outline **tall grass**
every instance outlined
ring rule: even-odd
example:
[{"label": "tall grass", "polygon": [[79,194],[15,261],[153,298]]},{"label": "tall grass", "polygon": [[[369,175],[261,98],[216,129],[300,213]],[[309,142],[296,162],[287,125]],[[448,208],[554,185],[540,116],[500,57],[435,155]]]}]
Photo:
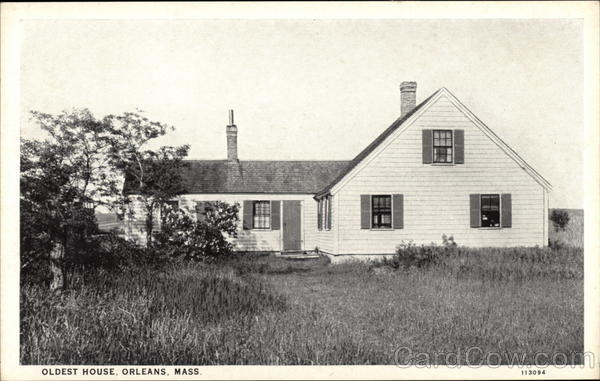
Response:
[{"label": "tall grass", "polygon": [[583,279],[583,249],[569,246],[560,249],[515,247],[511,248],[482,248],[429,246],[412,246],[400,249],[394,258],[385,260],[376,265],[386,265],[393,268],[406,267],[417,265],[424,266],[441,277],[454,277],[470,279],[525,281],[536,279],[556,280],[565,279]]},{"label": "tall grass", "polygon": [[209,340],[210,332],[204,329],[210,325],[217,328],[231,320],[238,327],[256,314],[268,311],[283,311],[287,308],[283,297],[272,294],[266,285],[252,278],[239,279],[231,272],[192,264],[185,267],[174,266],[163,271],[140,268],[133,269],[128,273],[115,274],[103,271],[73,279],[72,289],[60,296],[48,294],[46,289],[39,286],[25,286],[21,294],[21,322],[22,362],[27,363],[88,364],[169,363],[177,360],[175,353],[189,359],[190,351],[214,346],[219,343]]},{"label": "tall grass", "polygon": [[225,265],[176,264],[162,269],[133,268],[124,274],[97,271],[72,278],[72,288],[61,296],[49,295],[43,287],[24,285],[21,292],[21,363],[29,364],[394,364],[396,349],[403,345],[415,351],[433,354],[476,346],[482,349],[474,355],[482,357],[493,351],[520,354],[539,352],[571,354],[583,350],[582,249],[567,248],[560,251],[540,249],[497,249],[463,250],[433,266],[402,268],[380,272],[369,264],[355,263],[331,266],[325,258],[312,262],[294,262],[272,257],[245,256]]}]

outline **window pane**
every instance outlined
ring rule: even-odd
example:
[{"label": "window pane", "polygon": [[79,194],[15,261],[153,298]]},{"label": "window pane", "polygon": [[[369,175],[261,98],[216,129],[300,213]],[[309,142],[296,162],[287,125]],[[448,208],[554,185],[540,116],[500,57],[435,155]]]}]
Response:
[{"label": "window pane", "polygon": [[482,195],[481,198],[481,209],[484,210],[492,210],[499,211],[499,195]]},{"label": "window pane", "polygon": [[270,205],[269,201],[254,201],[254,212],[253,221],[255,229],[270,229]]},{"label": "window pane", "polygon": [[381,195],[377,196],[372,196],[372,224],[373,228],[391,227],[391,195]]},{"label": "window pane", "polygon": [[499,196],[497,195],[495,195],[490,197],[490,203],[491,209],[495,210],[499,210]]},{"label": "window pane", "polygon": [[499,197],[499,194],[489,194],[487,195],[481,195],[481,215],[482,227],[500,227]]},{"label": "window pane", "polygon": [[499,211],[482,211],[482,227],[499,227],[500,225],[500,218],[499,220],[500,215]]}]

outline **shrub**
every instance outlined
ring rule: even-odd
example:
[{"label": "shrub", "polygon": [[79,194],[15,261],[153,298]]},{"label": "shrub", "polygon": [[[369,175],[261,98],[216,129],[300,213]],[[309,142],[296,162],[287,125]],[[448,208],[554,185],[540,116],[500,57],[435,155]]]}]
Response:
[{"label": "shrub", "polygon": [[178,257],[186,259],[207,262],[212,262],[230,257],[233,252],[233,245],[225,239],[227,235],[235,237],[237,232],[239,204],[232,205],[218,201],[214,203],[206,203],[205,211],[200,219],[195,219],[185,211],[181,209],[175,210],[167,210],[162,222],[161,231],[156,233],[152,249],[165,256],[173,258]]},{"label": "shrub", "polygon": [[162,252],[140,246],[133,241],[128,240],[111,233],[94,234],[86,238],[84,242],[79,242],[79,245],[66,262],[67,278],[68,287],[73,286],[81,280],[76,278],[84,275],[85,277],[100,273],[112,273],[122,275],[134,269],[159,269],[171,261],[171,258],[165,256]]},{"label": "shrub", "polygon": [[559,239],[555,239],[549,238],[548,242],[548,246],[552,249],[556,250],[560,250],[564,248],[565,246],[565,244]]},{"label": "shrub", "polygon": [[564,231],[570,220],[570,218],[569,213],[565,210],[556,209],[552,211],[550,218],[556,231],[562,230]]},{"label": "shrub", "polygon": [[26,200],[21,200],[20,221],[20,252],[22,280],[26,282],[48,283],[52,276],[50,269],[50,253],[55,242],[60,241],[65,249],[65,253],[60,262],[61,268],[67,269],[78,260],[79,253],[94,250],[94,246],[90,245],[89,237],[98,233],[96,221],[93,210],[86,208],[79,204],[63,209],[59,219],[58,214],[42,213],[33,203]]},{"label": "shrub", "polygon": [[454,252],[457,245],[452,236],[446,236],[445,233],[442,237],[442,245],[440,246],[434,244],[417,246],[412,241],[404,242],[397,246],[396,255],[391,259],[384,258],[383,263],[395,269],[401,268],[418,267],[425,267],[439,263],[442,258]]}]

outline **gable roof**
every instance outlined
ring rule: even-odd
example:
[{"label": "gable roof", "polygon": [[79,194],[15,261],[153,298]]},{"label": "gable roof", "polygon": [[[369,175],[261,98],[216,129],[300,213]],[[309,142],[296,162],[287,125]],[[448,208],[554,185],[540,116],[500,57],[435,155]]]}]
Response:
[{"label": "gable roof", "polygon": [[387,138],[404,125],[408,125],[406,122],[420,110],[424,108],[441,94],[446,95],[455,105],[462,112],[486,135],[502,150],[510,157],[537,182],[546,190],[551,190],[552,186],[547,180],[527,163],[510,147],[480,120],[447,89],[442,87],[428,97],[409,112],[395,121],[385,130],[370,144],[353,159],[335,179],[324,188],[315,194],[315,198],[328,194],[336,184],[340,183],[345,177],[383,143]]},{"label": "gable roof", "polygon": [[[185,160],[186,166],[184,173],[186,193],[273,193],[296,194],[314,194],[316,198],[327,194],[393,134],[402,127],[408,127],[410,119],[442,94],[447,96],[473,123],[501,149],[547,190],[551,190],[551,184],[529,165],[513,150],[482,122],[451,93],[445,88],[440,88],[406,114],[395,121],[351,161],[242,161],[220,160]],[[133,188],[132,179],[125,179],[124,194],[130,194]]]},{"label": "gable roof", "polygon": [[389,136],[395,131],[407,120],[426,104],[431,99],[441,91],[441,89],[439,89],[412,109],[411,111],[400,117],[395,121],[353,159],[348,164],[336,178],[324,188],[319,191],[316,196],[320,196],[328,193],[334,185],[335,185],[341,180],[376,148]]},{"label": "gable roof", "polygon": [[[185,160],[186,165],[183,176],[185,180],[185,193],[275,193],[298,194],[314,194],[332,181],[343,168],[347,165],[348,161],[240,161],[218,160]],[[133,183],[126,179],[124,189],[125,194],[131,193]]]}]

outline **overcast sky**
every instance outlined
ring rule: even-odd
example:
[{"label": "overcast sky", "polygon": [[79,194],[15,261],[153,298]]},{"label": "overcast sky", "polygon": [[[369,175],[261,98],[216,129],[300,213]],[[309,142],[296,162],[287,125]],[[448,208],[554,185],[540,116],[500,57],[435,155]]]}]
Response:
[{"label": "overcast sky", "polygon": [[39,134],[26,115],[30,109],[53,113],[76,107],[87,107],[98,117],[142,108],[153,119],[171,124],[177,129],[156,143],[174,145],[191,144],[190,159],[221,159],[226,157],[225,128],[228,108],[235,109],[240,159],[303,159],[342,160],[351,159],[399,116],[399,83],[405,80],[417,80],[417,103],[442,86],[447,88],[554,186],[550,207],[582,208],[583,66],[582,26],[579,21],[559,20],[327,20],[267,21],[263,20],[115,21],[85,21],[25,21],[21,55],[22,135],[29,137]]}]

